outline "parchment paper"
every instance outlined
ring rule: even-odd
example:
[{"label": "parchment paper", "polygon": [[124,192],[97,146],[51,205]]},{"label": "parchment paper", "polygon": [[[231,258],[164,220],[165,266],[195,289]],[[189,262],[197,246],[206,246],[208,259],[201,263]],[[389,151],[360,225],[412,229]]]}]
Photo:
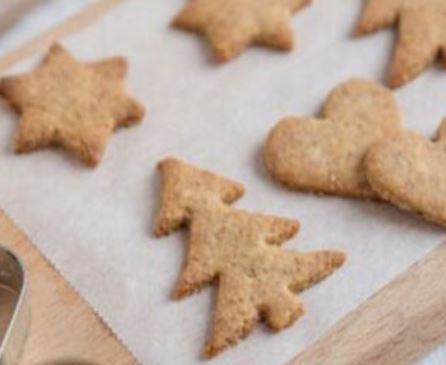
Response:
[{"label": "parchment paper", "polygon": [[[206,363],[210,365],[235,364],[281,365],[323,333],[327,328],[408,266],[441,242],[444,230],[384,204],[301,194],[288,191],[273,183],[263,169],[260,152],[266,133],[281,118],[287,115],[311,115],[317,112],[328,91],[337,84],[353,76],[382,80],[389,62],[393,41],[393,32],[384,32],[358,40],[350,37],[362,3],[358,0],[320,0],[293,19],[299,47],[288,55],[258,48],[250,50],[228,65],[214,65],[203,41],[198,37],[169,28],[169,22],[184,4],[184,0],[133,0],[120,6],[91,26],[63,41],[76,55],[87,60],[122,54],[130,59],[129,90],[147,105],[147,117],[143,125],[118,131],[112,139],[104,160],[96,170],[90,170],[64,152],[49,150],[18,157],[12,153],[11,140],[18,118],[6,108],[2,108],[0,135],[0,204],[22,227],[79,291],[99,312],[144,364],[168,365],[173,364],[191,365],[202,363],[200,352],[209,329],[215,290],[208,289],[181,302],[171,301],[170,294],[183,263],[187,234],[179,233],[162,240],[154,240],[151,230],[158,205],[159,185],[154,164],[166,155],[174,155],[244,183],[247,195],[237,203],[237,207],[299,219],[303,227],[299,236],[284,247],[290,249],[340,248],[350,253],[346,266],[320,285],[302,294],[308,312],[297,324],[277,335],[272,335],[261,325],[239,346]],[[414,82],[396,92],[408,126],[430,136],[446,112],[446,71],[433,67]],[[13,68],[11,72],[29,69],[40,56]],[[445,364],[446,354],[439,351],[429,364]]]},{"label": "parchment paper", "polygon": [[95,0],[2,0],[0,3],[0,55],[19,46],[25,41],[31,39],[38,34],[45,31],[51,26],[60,22],[74,14],[88,4],[92,4]]}]

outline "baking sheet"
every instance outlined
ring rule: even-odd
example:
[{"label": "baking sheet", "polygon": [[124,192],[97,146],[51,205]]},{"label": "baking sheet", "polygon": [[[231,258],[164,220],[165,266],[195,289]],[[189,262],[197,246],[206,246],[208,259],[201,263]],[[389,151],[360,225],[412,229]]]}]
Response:
[{"label": "baking sheet", "polygon": [[[359,39],[350,38],[361,7],[361,0],[319,0],[293,19],[299,47],[287,55],[260,48],[252,48],[236,60],[223,66],[214,64],[206,46],[199,37],[171,29],[168,23],[184,4],[184,0],[155,1],[129,0],[80,32],[63,41],[77,56],[89,60],[120,54],[128,56],[131,66],[128,80],[129,90],[147,106],[147,117],[142,125],[118,131],[112,139],[103,162],[96,170],[90,170],[64,152],[48,150],[24,156],[13,155],[11,140],[18,118],[6,108],[2,108],[0,136],[0,204],[24,229],[67,278],[96,309],[144,364],[166,365],[180,362],[184,365],[203,364],[200,354],[209,326],[215,291],[209,289],[178,303],[169,297],[184,259],[187,234],[179,233],[157,241],[151,232],[158,205],[159,182],[155,169],[156,162],[167,155],[174,155],[244,183],[248,193],[234,206],[259,212],[297,218],[302,222],[302,231],[285,248],[306,250],[338,248],[348,251],[349,260],[345,267],[321,284],[301,295],[307,306],[307,313],[295,326],[274,336],[261,325],[237,347],[206,363],[211,365],[236,364],[280,365],[284,363],[323,333],[331,325],[404,269],[442,241],[444,230],[384,204],[329,197],[320,197],[288,191],[273,183],[263,169],[260,150],[267,131],[282,117],[288,115],[310,115],[316,113],[329,90],[351,76],[382,80],[389,62],[394,36],[390,31]],[[421,77],[396,93],[404,113],[406,125],[430,136],[446,112],[446,72],[434,66]],[[30,69],[41,55],[11,68],[10,73]],[[446,353],[440,350],[426,364],[445,364]]]}]

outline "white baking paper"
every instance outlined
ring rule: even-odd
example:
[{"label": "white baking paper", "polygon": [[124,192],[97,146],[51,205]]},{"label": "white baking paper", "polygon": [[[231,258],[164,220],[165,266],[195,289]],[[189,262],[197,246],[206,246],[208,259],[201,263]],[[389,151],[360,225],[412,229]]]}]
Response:
[{"label": "white baking paper", "polygon": [[0,3],[0,54],[4,54],[19,46],[25,41],[30,40],[38,34],[45,31],[51,26],[62,21],[71,16],[87,5],[94,3],[95,0],[2,0]]},{"label": "white baking paper", "polygon": [[[159,183],[154,164],[164,156],[173,155],[245,183],[247,195],[234,206],[255,211],[300,219],[302,226],[300,234],[288,243],[287,248],[306,250],[338,248],[348,251],[349,259],[345,267],[319,285],[301,295],[307,306],[307,314],[297,324],[275,336],[260,325],[242,344],[205,363],[211,365],[280,365],[286,362],[383,285],[442,241],[444,230],[385,204],[329,197],[318,197],[289,191],[272,182],[265,172],[261,160],[261,147],[268,130],[285,115],[314,115],[330,89],[351,76],[383,81],[391,55],[394,36],[390,31],[358,39],[350,37],[363,2],[356,0],[320,0],[293,18],[298,47],[289,55],[255,47],[227,65],[215,65],[202,38],[169,28],[172,17],[184,6],[185,0],[130,0],[85,29],[63,41],[80,58],[91,60],[121,54],[128,57],[131,65],[128,81],[129,90],[147,106],[147,116],[143,124],[117,132],[110,142],[105,158],[98,168],[90,170],[62,151],[47,150],[23,156],[14,155],[10,144],[18,118],[5,107],[0,115],[0,204],[19,224],[71,282],[105,319],[144,365],[203,364],[200,354],[209,326],[215,290],[209,289],[178,303],[169,297],[184,260],[187,233],[179,233],[156,241],[151,232],[159,201]],[[446,111],[446,72],[439,67],[432,67],[415,81],[396,92],[408,126],[431,137]],[[31,68],[39,56],[12,69],[12,73]],[[429,364],[445,364],[446,353],[439,351]]]}]

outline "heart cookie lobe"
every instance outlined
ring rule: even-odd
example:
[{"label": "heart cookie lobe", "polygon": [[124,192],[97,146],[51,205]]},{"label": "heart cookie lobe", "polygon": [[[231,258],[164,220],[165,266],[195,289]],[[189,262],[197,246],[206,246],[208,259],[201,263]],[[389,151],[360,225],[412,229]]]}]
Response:
[{"label": "heart cookie lobe", "polygon": [[417,212],[427,219],[446,226],[446,170],[444,166],[446,158],[446,119],[444,119],[434,141],[428,139],[412,131],[402,131],[377,144],[371,148],[365,161],[367,178],[375,191],[384,199],[403,209]]},{"label": "heart cookie lobe", "polygon": [[366,177],[363,164],[364,158],[369,148],[389,134],[400,129],[400,111],[390,90],[376,83],[358,79],[353,79],[338,86],[329,95],[324,105],[320,118],[306,117],[289,117],[279,122],[269,133],[264,148],[264,159],[267,169],[274,179],[293,189],[315,193],[367,198],[375,198],[376,194],[371,188]]}]

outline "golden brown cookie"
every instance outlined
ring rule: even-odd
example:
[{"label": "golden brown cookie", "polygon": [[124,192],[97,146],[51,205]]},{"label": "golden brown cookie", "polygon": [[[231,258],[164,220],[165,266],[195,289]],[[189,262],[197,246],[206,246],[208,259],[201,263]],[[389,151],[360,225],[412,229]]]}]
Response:
[{"label": "golden brown cookie", "polygon": [[173,25],[191,31],[203,33],[211,45],[214,54],[218,61],[226,61],[236,56],[251,44],[259,44],[282,50],[290,50],[293,45],[293,36],[290,24],[292,14],[308,4],[312,0],[189,0],[188,4],[174,20]]},{"label": "golden brown cookie", "polygon": [[231,204],[244,194],[244,187],[238,183],[173,158],[166,158],[158,164],[158,168],[161,174],[162,182],[161,205],[157,220],[156,226],[154,231],[156,236],[160,237],[168,234],[181,226],[190,222],[192,215],[196,210],[209,204],[214,205],[227,204]]},{"label": "golden brown cookie", "polygon": [[[252,213],[235,209],[227,205],[239,197],[243,191],[240,185],[208,172],[173,159],[166,159],[160,165],[163,178],[161,200],[161,212],[177,212],[168,216],[174,217],[161,233],[169,233],[181,223],[187,223],[190,228],[189,246],[187,258],[175,291],[175,298],[181,298],[218,281],[219,288],[212,333],[205,347],[204,354],[208,357],[214,356],[229,346],[234,345],[243,337],[249,334],[257,322],[263,319],[273,330],[278,331],[291,325],[303,314],[303,304],[293,293],[300,292],[328,276],[345,261],[345,254],[337,251],[324,251],[304,253],[284,251],[279,246],[297,233],[299,226],[297,221],[283,218]],[[161,213],[161,217],[166,217],[165,213]]]},{"label": "golden brown cookie", "polygon": [[336,87],[327,98],[320,118],[302,117],[289,117],[278,123],[269,133],[264,148],[264,158],[267,169],[274,179],[294,189],[313,192],[358,197],[372,198],[376,196],[366,178],[363,166],[363,160],[369,147],[400,127],[400,112],[391,91],[376,83],[362,80],[351,80]]},{"label": "golden brown cookie", "polygon": [[51,47],[42,64],[31,73],[0,79],[0,95],[22,116],[15,137],[15,150],[20,153],[29,152],[52,145],[62,146],[76,155],[88,165],[94,166],[101,160],[109,138],[116,127],[131,124],[142,120],[144,113],[144,107],[133,99],[127,96],[122,83],[127,70],[127,61],[123,58],[119,57],[93,63],[83,63],[78,61],[58,43]]},{"label": "golden brown cookie", "polygon": [[368,180],[375,191],[384,199],[393,203],[403,209],[414,211],[422,215],[427,219],[446,226],[446,171],[445,167],[446,155],[446,118],[440,128],[436,140],[432,141],[412,131],[401,131],[397,134],[373,146],[368,153],[365,163]]},{"label": "golden brown cookie", "polygon": [[358,34],[368,33],[397,24],[399,28],[399,36],[389,78],[390,86],[397,87],[403,85],[421,73],[428,65],[432,64],[439,54],[444,58],[446,47],[446,1],[442,0],[366,0],[364,10],[358,26]]},{"label": "golden brown cookie", "polygon": [[180,277],[176,292],[179,298],[218,280],[219,286],[217,303],[214,316],[212,333],[204,349],[204,355],[208,357],[215,356],[229,346],[237,343],[239,339],[249,334],[260,319],[264,320],[272,330],[279,331],[291,325],[304,313],[302,301],[292,293],[300,292],[326,277],[343,264],[345,256],[342,252],[324,251],[306,253],[288,252],[277,246],[293,236],[298,231],[298,221],[246,212],[227,207],[220,207],[216,209],[207,209],[197,212],[191,224],[187,262]]}]

